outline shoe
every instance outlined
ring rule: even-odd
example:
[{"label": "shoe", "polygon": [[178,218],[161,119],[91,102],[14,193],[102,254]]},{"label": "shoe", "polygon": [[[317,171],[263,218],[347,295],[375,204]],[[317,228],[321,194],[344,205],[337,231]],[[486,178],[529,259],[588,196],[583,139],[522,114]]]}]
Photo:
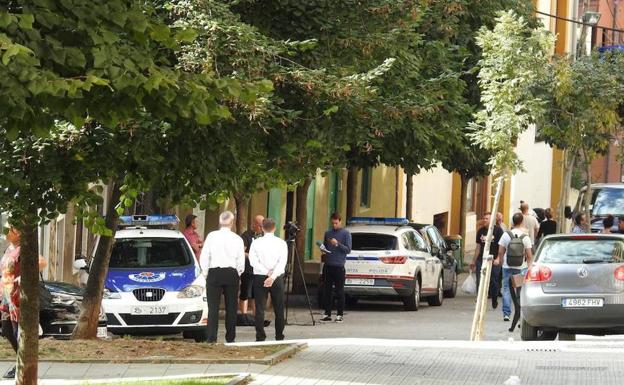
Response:
[{"label": "shoe", "polygon": [[284,338],[284,335],[280,335],[282,336],[276,336],[275,340],[277,341],[281,341],[284,340],[285,336]]},{"label": "shoe", "polygon": [[3,378],[8,379],[14,379],[16,374],[16,366],[13,366],[11,369],[6,372],[3,376]]},{"label": "shoe", "polygon": [[271,321],[269,320],[265,320],[264,323],[264,327],[268,327],[271,323]]},{"label": "shoe", "polygon": [[341,323],[343,322],[343,317],[342,315],[338,315],[336,318],[336,322]]},{"label": "shoe", "polygon": [[510,321],[510,316],[506,315],[503,317],[503,321],[507,322]]},{"label": "shoe", "polygon": [[332,319],[330,315],[326,315],[319,321],[323,322],[327,322],[332,321]]},{"label": "shoe", "polygon": [[498,306],[498,302],[497,297],[492,297],[492,305],[493,309],[496,309]]},{"label": "shoe", "polygon": [[266,339],[267,338],[256,338],[256,342],[264,342]]}]

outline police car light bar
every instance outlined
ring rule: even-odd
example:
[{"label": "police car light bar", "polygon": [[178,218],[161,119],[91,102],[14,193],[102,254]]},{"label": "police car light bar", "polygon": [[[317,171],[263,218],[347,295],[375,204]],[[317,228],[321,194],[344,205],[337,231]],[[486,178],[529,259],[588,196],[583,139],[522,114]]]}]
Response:
[{"label": "police car light bar", "polygon": [[179,223],[179,218],[175,215],[135,215],[131,216],[123,216],[119,217],[119,226],[177,226]]},{"label": "police car light bar", "polygon": [[387,217],[389,218],[379,217],[353,217],[347,221],[347,224],[352,225],[356,224],[379,225],[391,225],[398,226],[405,225],[409,224],[409,220],[406,218],[393,218]]}]

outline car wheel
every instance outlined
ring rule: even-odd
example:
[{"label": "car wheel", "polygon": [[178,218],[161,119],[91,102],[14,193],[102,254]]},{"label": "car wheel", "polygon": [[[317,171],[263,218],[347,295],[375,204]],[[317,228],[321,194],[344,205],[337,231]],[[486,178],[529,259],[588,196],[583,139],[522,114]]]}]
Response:
[{"label": "car wheel", "polygon": [[450,289],[444,291],[444,296],[447,298],[455,298],[457,290],[458,284],[458,279],[457,272],[453,270],[452,284]]},{"label": "car wheel", "polygon": [[207,330],[198,330],[194,331],[189,331],[183,332],[183,337],[189,339],[193,339],[193,340],[198,343],[205,342],[209,339],[208,338]]},{"label": "car wheel", "polygon": [[558,332],[556,331],[549,331],[539,330],[538,328],[537,337],[538,340],[549,341],[553,341],[557,338]]},{"label": "car wheel", "polygon": [[350,307],[356,306],[358,302],[359,298],[350,296],[346,296],[345,299],[346,305]]},{"label": "car wheel", "polygon": [[435,296],[431,297],[428,298],[427,301],[430,306],[441,306],[443,302],[444,297],[443,282],[443,277],[444,276],[440,275],[438,281],[437,292]]},{"label": "car wheel", "polygon": [[419,307],[421,292],[421,286],[420,279],[417,278],[415,282],[414,289],[411,295],[403,298],[404,308],[408,311],[418,311]]},{"label": "car wheel", "polygon": [[521,339],[524,341],[534,341],[538,339],[538,328],[530,325],[523,319],[522,318],[521,325]]}]

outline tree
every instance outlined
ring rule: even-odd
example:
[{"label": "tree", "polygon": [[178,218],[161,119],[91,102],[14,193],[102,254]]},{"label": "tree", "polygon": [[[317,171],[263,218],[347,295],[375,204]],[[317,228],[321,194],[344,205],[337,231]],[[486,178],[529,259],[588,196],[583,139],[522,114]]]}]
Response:
[{"label": "tree", "polygon": [[[484,108],[475,114],[475,121],[471,126],[475,132],[472,136],[475,144],[494,153],[489,163],[497,176],[497,187],[493,211],[497,209],[504,178],[522,168],[522,164],[514,150],[518,136],[530,125],[538,121],[540,115],[544,110],[544,102],[536,91],[545,87],[548,79],[548,56],[554,44],[554,37],[546,31],[539,29],[531,29],[523,18],[511,11],[500,14],[493,29],[482,28],[477,36],[477,43],[484,53],[480,61],[479,82],[481,90],[481,98]],[[485,243],[484,262],[481,274],[481,281],[485,284],[480,285],[471,334],[471,340],[478,340],[482,338],[487,299],[487,289],[489,285],[492,261],[489,251],[496,217],[492,214]]]},{"label": "tree", "polygon": [[619,98],[624,86],[618,73],[618,69],[622,63],[622,54],[615,54],[582,56],[575,61],[568,58],[559,58],[553,63],[551,94],[548,106],[548,118],[539,128],[539,134],[550,144],[564,150],[564,174],[558,210],[560,220],[558,221],[559,231],[564,231],[565,208],[568,198],[568,192],[571,187],[571,178],[575,165],[581,165],[587,176],[586,215],[589,219],[589,208],[591,200],[591,164],[597,155],[606,152],[610,143],[620,130]]}]

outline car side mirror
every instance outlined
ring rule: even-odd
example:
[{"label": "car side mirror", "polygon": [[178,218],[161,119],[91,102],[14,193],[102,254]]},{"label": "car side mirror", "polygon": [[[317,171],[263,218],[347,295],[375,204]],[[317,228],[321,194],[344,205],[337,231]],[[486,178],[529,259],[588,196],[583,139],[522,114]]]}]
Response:
[{"label": "car side mirror", "polygon": [[459,245],[455,243],[450,243],[450,249],[453,251],[455,251],[459,249]]},{"label": "car side mirror", "polygon": [[572,219],[572,211],[570,206],[565,206],[564,211],[565,218],[570,219]]}]

